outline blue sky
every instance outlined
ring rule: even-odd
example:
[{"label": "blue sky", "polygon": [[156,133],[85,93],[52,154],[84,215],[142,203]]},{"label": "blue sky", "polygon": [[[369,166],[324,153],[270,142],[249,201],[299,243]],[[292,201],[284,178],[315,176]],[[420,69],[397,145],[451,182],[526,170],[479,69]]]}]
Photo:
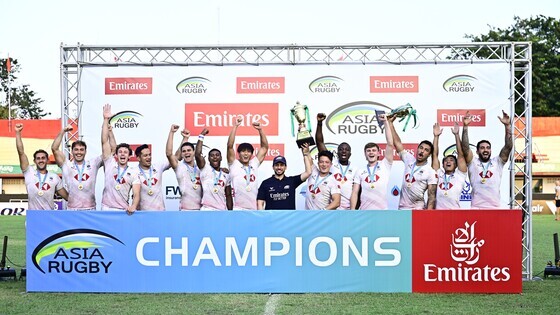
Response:
[{"label": "blue sky", "polygon": [[43,106],[53,114],[49,118],[60,118],[60,92],[59,51],[60,44],[74,45],[78,43],[94,45],[214,45],[237,44],[386,44],[457,43],[468,42],[463,35],[487,33],[490,25],[505,28],[512,24],[515,15],[525,18],[540,14],[556,17],[560,17],[560,0],[508,1],[447,1],[433,0],[424,1],[402,0],[383,1],[371,0],[322,1],[208,0],[163,0],[157,1],[135,0],[99,0],[95,1],[61,0],[46,1],[38,0],[3,0],[0,22],[0,58],[12,57],[18,59],[22,67],[19,82],[30,85],[44,101]]}]

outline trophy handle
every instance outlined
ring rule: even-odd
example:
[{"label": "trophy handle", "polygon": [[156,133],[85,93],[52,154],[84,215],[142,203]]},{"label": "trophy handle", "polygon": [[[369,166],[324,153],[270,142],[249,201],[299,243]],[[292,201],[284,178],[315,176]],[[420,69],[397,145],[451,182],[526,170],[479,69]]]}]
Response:
[{"label": "trophy handle", "polygon": [[293,123],[294,118],[294,114],[293,110],[290,110],[290,115],[291,125],[291,129],[292,137],[296,136],[295,135],[294,128],[294,121]]},{"label": "trophy handle", "polygon": [[305,110],[307,118],[307,128],[309,131],[310,132],[312,131],[311,126],[309,111],[308,107],[306,105]]}]

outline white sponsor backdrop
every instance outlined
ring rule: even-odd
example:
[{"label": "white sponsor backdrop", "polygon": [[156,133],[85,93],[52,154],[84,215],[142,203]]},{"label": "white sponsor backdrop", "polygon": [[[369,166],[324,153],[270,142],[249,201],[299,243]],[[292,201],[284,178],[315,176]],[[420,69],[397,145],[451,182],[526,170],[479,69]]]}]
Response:
[{"label": "white sponsor backdrop", "polygon": [[[386,143],[375,119],[374,109],[391,109],[409,103],[417,110],[419,122],[416,129],[412,129],[412,124],[403,132],[404,122],[395,124],[403,143],[414,145],[425,139],[433,140],[432,126],[437,120],[437,110],[448,110],[463,114],[468,110],[483,109],[486,119],[484,126],[469,128],[471,144],[485,138],[493,143],[493,155],[498,154],[504,142],[504,128],[497,118],[503,110],[510,112],[510,65],[504,62],[478,64],[352,65],[284,65],[248,66],[84,67],[80,86],[83,102],[81,113],[81,134],[88,145],[88,154],[90,158],[101,153],[100,136],[103,104],[110,103],[114,112],[133,111],[142,115],[133,117],[135,124],[132,128],[113,128],[117,141],[135,144],[152,143],[153,161],[165,160],[165,144],[171,124],[191,125],[192,143],[204,126],[211,130],[204,143],[208,147],[221,149],[223,156],[223,167],[227,164],[225,154],[229,125],[221,126],[199,123],[195,126],[188,104],[208,103],[208,113],[201,113],[197,105],[198,118],[208,114],[248,114],[247,109],[240,105],[220,106],[215,103],[278,103],[277,117],[268,117],[269,123],[264,126],[270,144],[284,144],[284,153],[288,162],[287,175],[294,175],[304,171],[301,155],[291,134],[290,110],[298,100],[309,107],[313,135],[315,131],[316,113],[323,112],[332,116],[323,127],[325,142],[334,144],[330,148],[343,141],[348,142],[352,147],[351,163],[357,166],[365,165],[363,147],[366,142]],[[105,94],[105,78],[139,78],[152,78],[152,94]],[[237,94],[236,83],[238,77],[260,77],[259,82],[267,82],[267,77],[282,77],[285,81],[284,93]],[[399,81],[399,77],[418,77],[418,92],[370,92],[370,80],[371,76],[394,76],[393,81]],[[390,188],[402,184],[403,163],[397,160],[393,166]],[[440,140],[440,159],[446,148],[455,143],[450,130],[447,126]],[[178,209],[178,195],[170,189],[166,193],[166,205],[168,210]],[[259,182],[272,175],[271,157],[259,168]],[[507,207],[509,196],[509,180],[506,172],[501,186],[503,207]],[[236,142],[260,143],[257,132],[253,131],[251,136],[238,136]],[[177,84],[189,78],[189,86],[199,93],[186,93],[178,91]],[[444,86],[445,82],[468,87],[470,92],[451,92]],[[171,170],[164,174],[164,186],[177,186],[175,176]],[[97,203],[100,208],[103,179],[101,171],[98,177]],[[337,92],[318,92],[312,89],[319,83]],[[390,208],[396,208],[399,197],[390,195]],[[181,136],[176,133],[174,150],[179,144]],[[303,196],[298,196],[298,206],[303,207]],[[343,132],[351,127],[357,126],[357,131]],[[271,150],[271,156],[283,153]],[[465,208],[471,203],[463,202]],[[253,115],[262,114],[257,111]]]}]

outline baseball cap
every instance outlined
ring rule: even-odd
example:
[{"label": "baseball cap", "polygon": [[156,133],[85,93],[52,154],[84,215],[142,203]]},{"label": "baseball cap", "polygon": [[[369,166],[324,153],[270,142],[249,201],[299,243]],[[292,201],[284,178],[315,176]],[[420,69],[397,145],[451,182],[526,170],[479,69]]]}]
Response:
[{"label": "baseball cap", "polygon": [[287,165],[285,157],[281,156],[276,156],[278,157],[275,157],[273,161],[273,165],[277,164],[278,163],[282,163],[286,165]]}]

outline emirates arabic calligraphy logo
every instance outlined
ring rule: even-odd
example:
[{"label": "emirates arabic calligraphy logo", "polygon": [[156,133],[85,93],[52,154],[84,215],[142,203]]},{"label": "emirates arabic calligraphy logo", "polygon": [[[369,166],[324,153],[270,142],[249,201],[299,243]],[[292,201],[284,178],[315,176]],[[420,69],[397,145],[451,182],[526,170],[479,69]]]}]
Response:
[{"label": "emirates arabic calligraphy logo", "polygon": [[475,236],[475,226],[477,222],[476,221],[472,224],[465,222],[465,228],[457,228],[452,235],[452,243],[450,244],[451,256],[456,262],[464,262],[469,265],[472,265],[478,262],[480,253],[479,250],[484,244],[486,242],[483,240],[478,240]]}]

